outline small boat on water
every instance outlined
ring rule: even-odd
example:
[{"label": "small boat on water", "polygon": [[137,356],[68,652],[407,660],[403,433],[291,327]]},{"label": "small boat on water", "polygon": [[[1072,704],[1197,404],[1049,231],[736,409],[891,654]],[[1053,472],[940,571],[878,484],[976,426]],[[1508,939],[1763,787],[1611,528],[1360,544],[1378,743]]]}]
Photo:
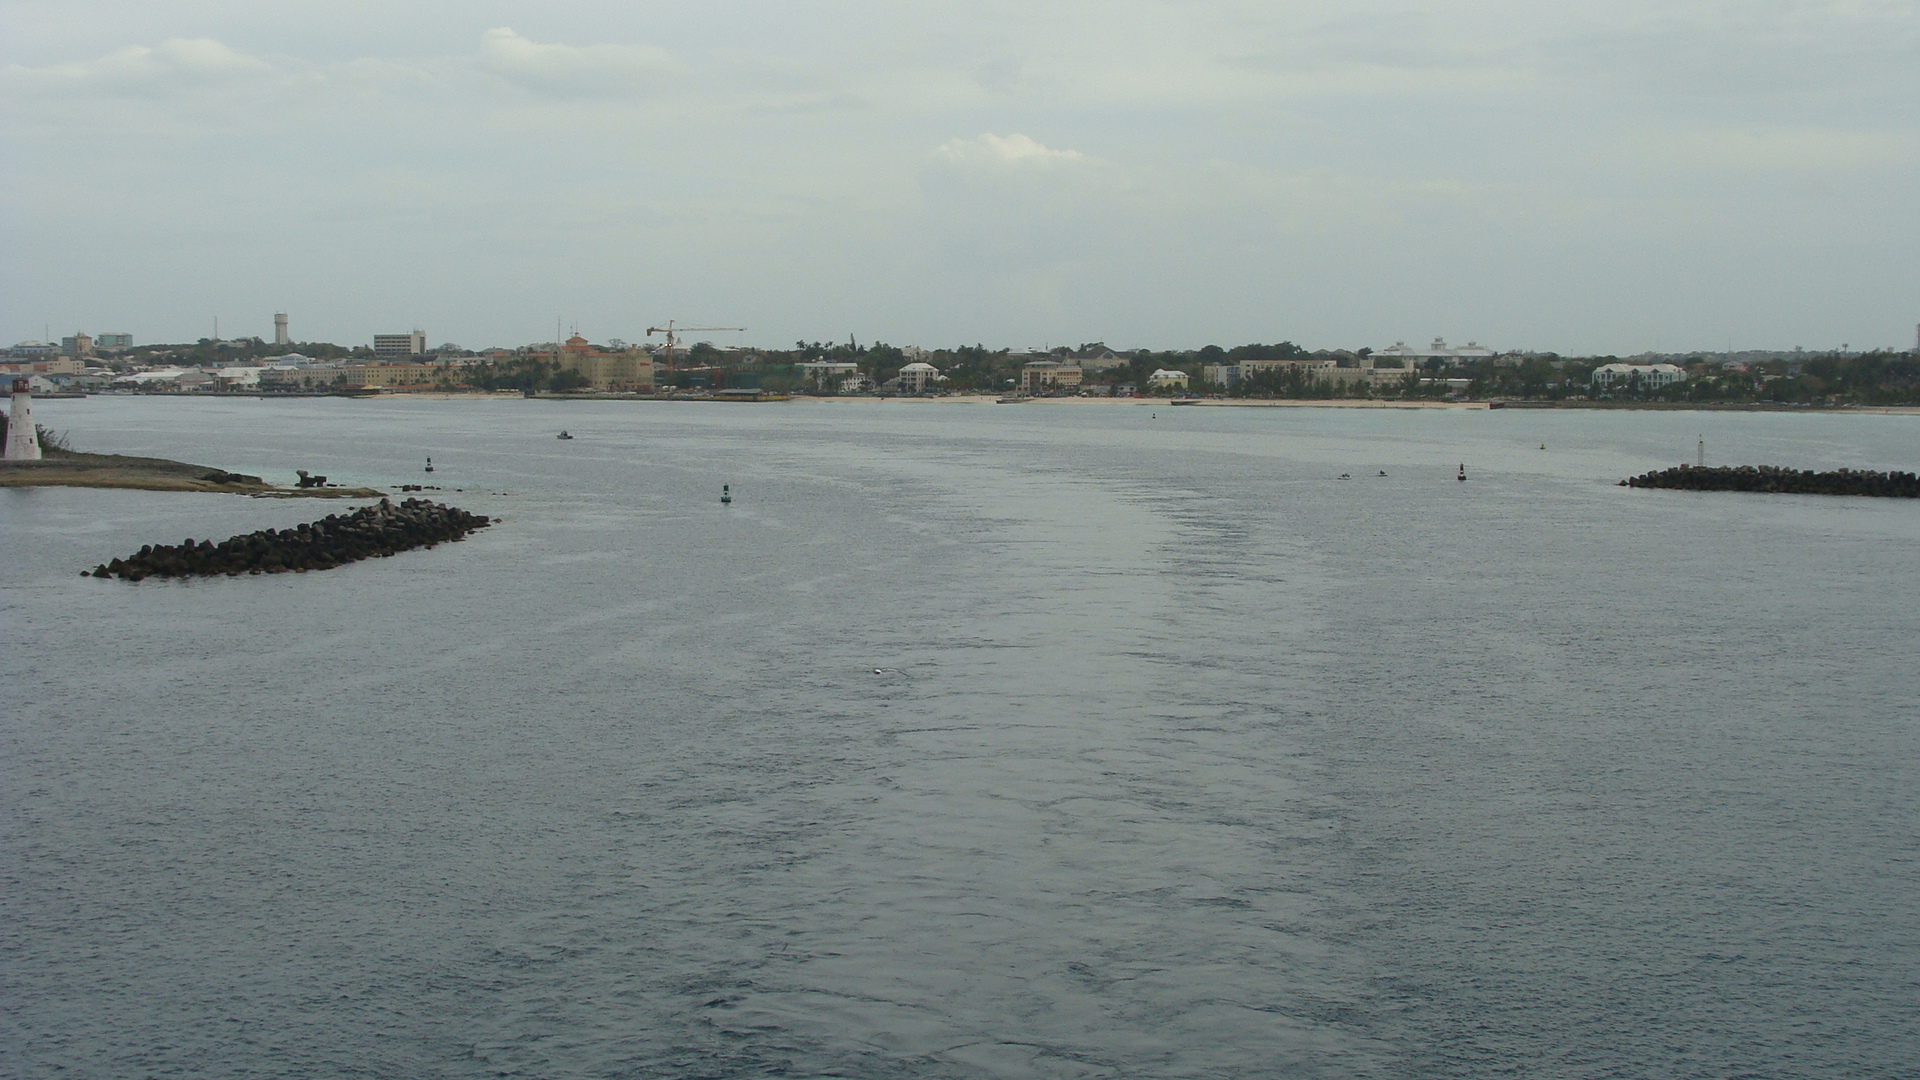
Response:
[{"label": "small boat on water", "polygon": [[563,429],[556,437],[560,440],[573,440],[574,438],[568,431]]},{"label": "small boat on water", "polygon": [[996,404],[1013,404],[1030,402],[1034,399],[1029,395],[1021,394],[1016,394],[1001,397],[996,400]]},{"label": "small boat on water", "polygon": [[435,470],[430,455],[426,460],[424,471],[428,473],[434,472]]}]

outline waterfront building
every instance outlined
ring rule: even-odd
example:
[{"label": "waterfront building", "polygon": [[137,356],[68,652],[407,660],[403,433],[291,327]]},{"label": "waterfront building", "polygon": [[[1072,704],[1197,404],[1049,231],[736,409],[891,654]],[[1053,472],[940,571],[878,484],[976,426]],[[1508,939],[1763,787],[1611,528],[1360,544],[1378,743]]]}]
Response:
[{"label": "waterfront building", "polygon": [[425,332],[417,329],[410,333],[404,334],[375,334],[373,340],[373,345],[375,356],[384,359],[396,359],[401,357],[425,355],[426,351],[426,337]]},{"label": "waterfront building", "polygon": [[115,377],[110,385],[123,389],[144,390],[175,389],[173,382],[188,370],[176,367],[150,369]]},{"label": "waterfront building", "polygon": [[1642,389],[1657,389],[1687,381],[1688,375],[1682,367],[1668,363],[1646,364],[1614,363],[1601,366],[1595,369],[1591,378],[1592,385],[1597,388],[1607,388],[1617,386],[1636,386]]},{"label": "waterfront building", "polygon": [[435,365],[424,363],[385,363],[369,365],[350,365],[342,369],[343,385],[350,389],[429,389],[433,387],[438,369]]},{"label": "waterfront building", "polygon": [[214,385],[214,376],[200,369],[175,367],[149,370],[118,377],[112,380],[113,386],[149,392],[182,392],[208,390]]},{"label": "waterfront building", "polygon": [[214,388],[221,390],[255,390],[260,388],[264,371],[262,367],[234,365],[219,368],[211,372],[214,382]]},{"label": "waterfront building", "polygon": [[49,355],[38,358],[22,358],[0,364],[0,370],[10,374],[37,375],[77,375],[85,373],[87,366],[83,361],[74,358]]},{"label": "waterfront building", "polygon": [[1231,387],[1260,375],[1273,372],[1302,372],[1314,380],[1327,381],[1337,378],[1338,361],[1332,358],[1312,357],[1313,358],[1251,359],[1229,364],[1207,364],[1202,369],[1203,381],[1216,386]]},{"label": "waterfront building", "polygon": [[1377,366],[1368,370],[1393,371],[1397,377],[1436,361],[1439,367],[1454,367],[1492,358],[1496,352],[1470,340],[1465,346],[1449,346],[1443,338],[1436,337],[1425,349],[1411,347],[1402,342],[1396,342],[1393,346],[1373,352],[1367,359],[1375,361]]},{"label": "waterfront building", "polygon": [[1417,374],[1420,369],[1420,359],[1424,354],[1408,351],[1383,350],[1360,358],[1360,370],[1367,381],[1373,383],[1401,380]]},{"label": "waterfront building", "polygon": [[1082,368],[1083,372],[1100,372],[1128,365],[1131,361],[1130,357],[1121,354],[1103,345],[1097,345],[1087,349],[1073,351],[1068,357],[1071,362]]},{"label": "waterfront building", "polygon": [[342,374],[347,365],[337,360],[317,361],[298,353],[290,353],[282,356],[265,358],[259,370],[259,382],[263,389],[315,388],[331,386]]},{"label": "waterfront building", "polygon": [[1028,395],[1039,395],[1064,390],[1077,390],[1083,379],[1083,371],[1079,365],[1049,359],[1029,361],[1022,366],[1020,387]]},{"label": "waterfront building", "polygon": [[842,392],[849,392],[870,387],[871,383],[860,371],[857,363],[849,361],[822,361],[801,362],[795,366],[810,387],[814,389],[836,389]]},{"label": "waterfront building", "polygon": [[1149,386],[1156,388],[1171,388],[1186,389],[1189,384],[1189,376],[1187,372],[1176,369],[1163,369],[1155,370],[1149,377]]},{"label": "waterfront building", "polygon": [[655,385],[654,362],[648,354],[636,347],[609,353],[597,350],[582,336],[575,334],[561,346],[558,361],[562,369],[578,372],[594,390],[616,392],[633,392],[650,391]]},{"label": "waterfront building", "polygon": [[284,389],[315,385],[317,376],[320,383],[331,383],[334,373],[328,372],[322,374],[311,366],[291,364],[267,364],[258,369],[258,385],[264,389]]},{"label": "waterfront building", "polygon": [[10,350],[11,354],[16,357],[36,357],[54,355],[57,351],[56,345],[48,342],[35,340],[17,342]]},{"label": "waterfront building", "polygon": [[913,362],[901,368],[896,380],[898,388],[902,393],[917,394],[924,394],[931,382],[943,381],[938,369],[925,362]]}]

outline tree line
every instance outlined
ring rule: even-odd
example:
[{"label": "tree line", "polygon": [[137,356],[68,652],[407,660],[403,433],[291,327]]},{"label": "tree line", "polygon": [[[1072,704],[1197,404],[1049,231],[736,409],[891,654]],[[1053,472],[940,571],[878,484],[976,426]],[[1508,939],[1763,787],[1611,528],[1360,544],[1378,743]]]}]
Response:
[{"label": "tree line", "polygon": [[[801,364],[817,361],[849,362],[877,385],[885,383],[912,359],[924,359],[942,372],[942,392],[1004,392],[1019,384],[1022,366],[1035,358],[1084,363],[1082,386],[1098,392],[1177,393],[1149,388],[1150,375],[1163,368],[1186,373],[1189,392],[1235,397],[1306,399],[1342,397],[1497,400],[1900,405],[1920,404],[1920,352],[1816,353],[1729,365],[1699,355],[1662,358],[1687,370],[1687,380],[1663,387],[1632,380],[1602,388],[1592,383],[1594,369],[1621,360],[1615,356],[1564,357],[1551,353],[1507,355],[1445,366],[1433,359],[1408,376],[1377,381],[1357,377],[1329,378],[1304,366],[1278,365],[1235,380],[1209,380],[1211,367],[1254,361],[1330,361],[1340,369],[1360,368],[1371,350],[1308,350],[1290,341],[1159,351],[1144,349],[1118,351],[1112,360],[1083,360],[1112,351],[1099,341],[1037,353],[974,344],[911,352],[885,342],[796,341],[791,349],[721,349],[702,341],[682,353],[676,370],[655,369],[660,386],[745,387],[787,392],[808,386]],[[501,358],[448,367],[437,381],[448,389],[562,391],[584,388],[586,380],[535,346]],[[140,347],[115,357],[117,367],[143,360],[194,366],[251,361],[290,351],[317,359],[371,360],[372,350],[316,341],[275,347],[254,339]]]}]

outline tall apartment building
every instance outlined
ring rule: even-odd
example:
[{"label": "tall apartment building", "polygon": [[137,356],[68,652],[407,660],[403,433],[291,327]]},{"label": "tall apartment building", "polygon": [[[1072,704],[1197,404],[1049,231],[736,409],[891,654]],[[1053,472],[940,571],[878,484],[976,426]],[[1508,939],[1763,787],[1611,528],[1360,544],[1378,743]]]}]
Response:
[{"label": "tall apartment building", "polygon": [[71,357],[81,357],[90,356],[93,351],[94,339],[82,331],[74,335],[62,338],[61,354]]},{"label": "tall apartment building", "polygon": [[374,334],[373,344],[375,355],[382,359],[394,359],[427,353],[425,332],[417,329],[408,334]]},{"label": "tall apartment building", "polygon": [[132,348],[133,340],[131,333],[117,332],[103,332],[96,337],[94,344],[96,349],[103,351],[114,351]]}]

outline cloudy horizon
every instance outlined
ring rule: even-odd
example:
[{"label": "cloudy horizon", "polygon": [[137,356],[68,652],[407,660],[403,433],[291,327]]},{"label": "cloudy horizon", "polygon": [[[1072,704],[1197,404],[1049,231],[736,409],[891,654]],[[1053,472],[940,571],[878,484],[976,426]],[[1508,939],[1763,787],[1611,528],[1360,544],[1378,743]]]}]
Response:
[{"label": "cloudy horizon", "polygon": [[129,331],[145,342],[270,334],[274,311],[290,312],[295,339],[357,343],[414,327],[469,348],[550,339],[556,317],[595,340],[633,338],[666,321],[747,327],[750,345],[856,337],[899,344],[1188,348],[1288,339],[1314,349],[1447,340],[1585,354],[1737,348],[1912,347],[1920,310],[1920,6],[1909,0],[1571,3],[1104,2],[1044,5],[721,2],[704,6],[423,2],[394,11],[370,5],[21,1],[5,9],[5,334]]}]

